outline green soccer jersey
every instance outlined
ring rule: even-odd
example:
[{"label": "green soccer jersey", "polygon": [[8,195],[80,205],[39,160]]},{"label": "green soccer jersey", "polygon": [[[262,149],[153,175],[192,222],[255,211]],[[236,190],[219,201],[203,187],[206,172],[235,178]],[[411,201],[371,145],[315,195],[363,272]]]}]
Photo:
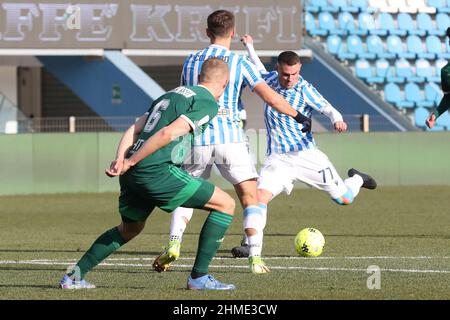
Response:
[{"label": "green soccer jersey", "polygon": [[447,63],[441,70],[441,83],[442,89],[444,93],[450,93],[450,63]]},{"label": "green soccer jersey", "polygon": [[184,119],[189,123],[193,130],[190,134],[177,139],[143,159],[134,166],[134,171],[142,172],[156,165],[165,164],[181,164],[186,154],[187,149],[191,147],[192,136],[213,118],[215,117],[218,111],[218,105],[212,94],[205,87],[199,86],[181,86],[170,91],[155,100],[148,111],[148,117],[145,125],[136,142],[133,147],[129,152],[127,157],[129,157],[140,149],[147,139],[164,127],[169,125],[174,121],[180,117]]}]

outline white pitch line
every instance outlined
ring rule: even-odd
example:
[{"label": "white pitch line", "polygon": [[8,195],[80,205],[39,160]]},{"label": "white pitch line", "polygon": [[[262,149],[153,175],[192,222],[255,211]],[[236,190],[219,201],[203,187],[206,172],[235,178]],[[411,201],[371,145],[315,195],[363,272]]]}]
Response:
[{"label": "white pitch line", "polygon": [[[271,269],[284,270],[298,270],[321,271],[340,271],[363,272],[367,272],[367,268],[348,268],[326,267],[319,267],[283,266],[270,266]],[[2,260],[0,264],[31,265],[67,265],[69,262],[57,261],[28,260],[21,260],[17,261],[11,260]],[[403,269],[381,268],[380,271],[389,272],[416,273],[443,273],[445,274],[450,273],[450,270],[441,270],[419,269]],[[104,262],[98,266],[114,266],[137,267],[151,267],[151,264],[121,263],[112,263]],[[229,266],[219,265],[211,265],[210,268],[240,269],[248,269],[248,266],[241,265],[233,265]],[[192,265],[174,264],[171,268],[192,268]]]}]

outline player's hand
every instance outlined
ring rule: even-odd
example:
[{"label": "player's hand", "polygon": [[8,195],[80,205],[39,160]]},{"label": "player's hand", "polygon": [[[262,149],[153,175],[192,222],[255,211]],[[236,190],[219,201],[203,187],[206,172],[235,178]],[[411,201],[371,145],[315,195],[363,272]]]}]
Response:
[{"label": "player's hand", "polygon": [[111,163],[110,168],[109,168],[105,170],[105,174],[110,177],[120,176],[123,166],[123,160],[117,159],[112,162]]},{"label": "player's hand", "polygon": [[343,132],[347,131],[347,124],[343,121],[338,121],[334,123],[334,126],[335,130],[339,132]]},{"label": "player's hand", "polygon": [[120,175],[122,175],[129,170],[132,166],[130,161],[128,160],[130,159],[126,159],[123,161],[123,165],[121,169]]},{"label": "player's hand", "polygon": [[249,44],[253,44],[253,40],[251,36],[247,34],[241,37],[241,42],[245,45]]},{"label": "player's hand", "polygon": [[426,120],[426,126],[430,129],[432,129],[435,124],[436,120],[436,117],[434,113],[432,113]]}]

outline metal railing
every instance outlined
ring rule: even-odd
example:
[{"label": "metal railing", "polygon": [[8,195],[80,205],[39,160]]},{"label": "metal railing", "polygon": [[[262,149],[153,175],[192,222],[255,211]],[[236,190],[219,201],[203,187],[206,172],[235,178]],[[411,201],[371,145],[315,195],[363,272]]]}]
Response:
[{"label": "metal railing", "polygon": [[[63,133],[86,132],[123,132],[132,124],[136,121],[137,117],[107,117],[103,118],[97,117],[75,117],[34,118],[33,119],[21,118],[7,122],[0,134],[5,133],[13,134],[20,133]],[[390,131],[394,131],[391,123],[381,116],[365,115],[344,115],[344,120],[348,125],[348,131],[357,132]],[[329,119],[321,115],[313,115],[313,132],[320,132],[333,131],[334,129]],[[260,123],[258,128],[246,128],[249,129],[264,129],[264,123]]]}]

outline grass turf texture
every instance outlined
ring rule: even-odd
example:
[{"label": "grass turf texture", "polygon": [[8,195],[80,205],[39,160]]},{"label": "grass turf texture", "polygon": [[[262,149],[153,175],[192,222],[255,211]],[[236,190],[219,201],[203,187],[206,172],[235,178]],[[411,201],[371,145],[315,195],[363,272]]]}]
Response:
[{"label": "grass turf texture", "polygon": [[[236,284],[237,290],[233,292],[198,292],[185,290],[186,282],[197,249],[198,233],[206,215],[200,211],[196,213],[184,236],[181,259],[176,261],[171,271],[160,274],[152,270],[151,263],[167,241],[170,215],[156,210],[150,217],[142,234],[126,245],[106,260],[107,265],[97,267],[86,278],[99,287],[93,290],[64,291],[57,289],[57,285],[66,268],[78,259],[96,238],[107,229],[119,223],[116,194],[83,194],[0,197],[0,299],[170,299],[174,300],[227,299],[424,299],[450,299],[450,218],[448,206],[449,187],[384,187],[374,191],[362,190],[354,204],[344,207],[334,204],[324,193],[310,189],[297,189],[289,196],[281,195],[270,204],[263,253],[272,272],[266,275],[252,275],[249,271],[246,259],[231,259],[230,249],[241,241],[242,214],[239,210],[209,271],[220,280]],[[294,237],[303,227],[315,227],[324,234],[326,241],[324,253],[319,258],[300,258],[295,252]],[[381,290],[369,290],[366,285],[369,275],[366,271],[371,264],[381,267]]]}]

